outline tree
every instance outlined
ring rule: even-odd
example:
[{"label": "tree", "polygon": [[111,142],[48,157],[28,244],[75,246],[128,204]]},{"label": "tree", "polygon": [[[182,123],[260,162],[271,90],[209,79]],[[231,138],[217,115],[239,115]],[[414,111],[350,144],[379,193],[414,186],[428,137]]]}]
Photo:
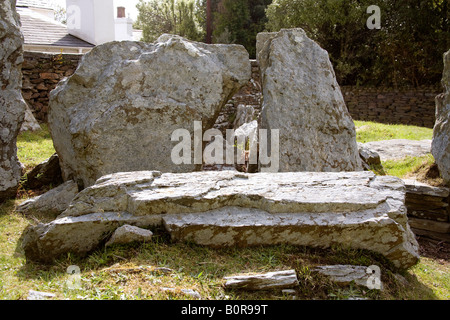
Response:
[{"label": "tree", "polygon": [[149,42],[153,42],[162,34],[167,33],[179,35],[195,41],[202,41],[204,38],[204,32],[197,20],[196,6],[194,0],[167,0],[163,1],[153,0],[148,1],[140,0],[137,6],[139,12],[135,27],[143,30],[143,41]]},{"label": "tree", "polygon": [[338,80],[342,84],[350,84],[393,85],[397,86],[431,84],[439,82],[442,75],[442,54],[449,49],[450,34],[448,21],[449,17],[447,0],[379,0],[377,4],[381,10],[382,30],[371,30],[366,27],[366,22],[369,16],[366,11],[367,7],[375,3],[371,0],[275,0],[266,10],[268,19],[267,28],[271,31],[277,31],[282,28],[302,27],[312,39],[314,39],[329,52]]},{"label": "tree", "polygon": [[255,57],[256,51],[256,34],[264,30],[266,21],[265,9],[272,0],[221,0],[217,6],[217,10],[214,16],[214,42],[231,43],[240,44],[245,46],[251,57]]}]

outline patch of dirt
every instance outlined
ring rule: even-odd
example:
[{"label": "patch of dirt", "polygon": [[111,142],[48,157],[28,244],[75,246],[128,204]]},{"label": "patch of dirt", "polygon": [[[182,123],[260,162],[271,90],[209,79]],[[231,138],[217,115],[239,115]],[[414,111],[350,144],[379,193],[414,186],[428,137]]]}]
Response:
[{"label": "patch of dirt", "polygon": [[445,187],[444,180],[440,177],[440,173],[436,163],[431,163],[427,162],[423,164],[413,172],[407,175],[405,178],[414,179],[420,182],[425,183],[431,186],[440,187]]},{"label": "patch of dirt", "polygon": [[442,264],[446,265],[450,265],[450,243],[448,242],[433,240],[425,237],[417,236],[416,237],[419,244],[419,252],[420,256],[426,257],[431,259],[438,260]]}]

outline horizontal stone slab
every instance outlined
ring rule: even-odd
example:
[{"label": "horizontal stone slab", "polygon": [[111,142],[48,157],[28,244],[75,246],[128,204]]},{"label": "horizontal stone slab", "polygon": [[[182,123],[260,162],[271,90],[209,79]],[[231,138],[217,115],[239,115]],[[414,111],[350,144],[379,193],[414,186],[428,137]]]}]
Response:
[{"label": "horizontal stone slab", "polygon": [[428,185],[415,180],[408,179],[404,179],[406,189],[408,193],[415,194],[419,194],[438,197],[445,198],[449,197],[450,193],[450,189],[445,187],[437,187]]},{"label": "horizontal stone slab", "polygon": [[298,286],[299,284],[296,272],[295,270],[286,270],[284,271],[280,271],[256,274],[240,275],[225,277],[226,282],[224,286],[227,289],[241,289],[251,291],[263,290],[284,289],[293,288]]},{"label": "horizontal stone slab", "polygon": [[426,219],[422,219],[414,218],[410,217],[409,220],[410,226],[416,229],[419,229],[426,230],[438,233],[446,234],[450,234],[450,223],[444,222],[434,221]]},{"label": "horizontal stone slab", "polygon": [[224,172],[201,172],[176,174],[144,171],[112,174],[99,179],[96,184],[79,193],[65,212],[49,224],[30,227],[26,232],[24,246],[27,258],[47,262],[66,252],[87,253],[107,241],[115,229],[125,224],[146,228],[153,226],[164,225],[174,240],[189,241],[212,246],[239,246],[288,244],[327,247],[336,244],[375,251],[384,255],[400,268],[408,268],[418,261],[418,245],[409,227],[404,203],[405,191],[403,182],[398,177],[376,176],[370,172],[313,173],[308,172],[244,174],[230,171]]}]

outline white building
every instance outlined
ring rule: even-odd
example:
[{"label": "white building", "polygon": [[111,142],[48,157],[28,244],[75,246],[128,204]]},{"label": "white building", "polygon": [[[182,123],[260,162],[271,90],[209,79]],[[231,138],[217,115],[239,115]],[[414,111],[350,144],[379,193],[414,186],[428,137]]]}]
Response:
[{"label": "white building", "polygon": [[89,51],[95,46],[111,41],[140,40],[139,32],[133,29],[133,20],[125,16],[125,7],[114,8],[114,0],[66,0],[67,26],[54,20],[55,13],[51,2],[47,0],[17,0],[16,6],[22,22],[22,32],[25,38],[24,51],[31,51],[57,53],[85,53]]}]

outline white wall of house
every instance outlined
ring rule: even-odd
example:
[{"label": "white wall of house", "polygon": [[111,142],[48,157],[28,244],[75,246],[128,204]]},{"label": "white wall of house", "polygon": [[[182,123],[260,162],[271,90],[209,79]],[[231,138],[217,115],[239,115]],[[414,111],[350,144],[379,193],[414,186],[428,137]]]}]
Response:
[{"label": "white wall of house", "polygon": [[114,7],[113,0],[66,0],[67,20],[68,33],[95,45],[98,45],[115,40],[115,32]]}]

